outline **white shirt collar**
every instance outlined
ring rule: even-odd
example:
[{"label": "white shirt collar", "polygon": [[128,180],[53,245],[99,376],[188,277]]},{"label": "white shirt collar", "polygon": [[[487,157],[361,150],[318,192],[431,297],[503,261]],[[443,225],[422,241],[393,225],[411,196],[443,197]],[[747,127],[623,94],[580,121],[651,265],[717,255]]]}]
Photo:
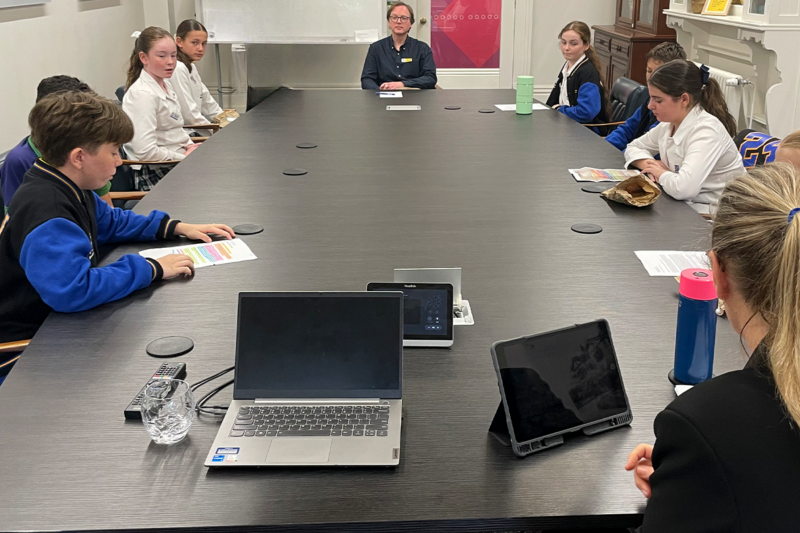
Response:
[{"label": "white shirt collar", "polygon": [[680,125],[672,136],[672,140],[676,145],[680,145],[685,137],[693,128],[694,123],[698,120],[703,111],[702,107],[698,104],[696,104],[683,120]]},{"label": "white shirt collar", "polygon": [[156,95],[157,95],[163,99],[167,99],[169,97],[174,97],[174,92],[172,89],[171,85],[167,79],[164,80],[165,84],[167,88],[167,92],[164,91],[158,83],[149,73],[142,69],[139,76],[140,79],[153,90],[154,90]]},{"label": "white shirt collar", "polygon": [[577,67],[583,63],[586,58],[585,54],[583,54],[570,69],[568,66],[569,62],[565,62],[562,72],[565,79],[571,75]]}]

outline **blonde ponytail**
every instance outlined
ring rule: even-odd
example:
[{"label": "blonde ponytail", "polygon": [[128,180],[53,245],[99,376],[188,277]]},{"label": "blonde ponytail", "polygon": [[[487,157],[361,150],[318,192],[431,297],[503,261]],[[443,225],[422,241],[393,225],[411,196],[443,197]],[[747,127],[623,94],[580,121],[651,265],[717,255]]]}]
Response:
[{"label": "blonde ponytail", "polygon": [[760,313],[770,328],[764,342],[769,353],[768,363],[773,373],[778,392],[791,418],[800,426],[800,219],[800,195],[800,173],[790,164],[776,163],[748,170],[747,174],[728,183],[721,197],[712,232],[712,248],[734,284],[752,311]]}]

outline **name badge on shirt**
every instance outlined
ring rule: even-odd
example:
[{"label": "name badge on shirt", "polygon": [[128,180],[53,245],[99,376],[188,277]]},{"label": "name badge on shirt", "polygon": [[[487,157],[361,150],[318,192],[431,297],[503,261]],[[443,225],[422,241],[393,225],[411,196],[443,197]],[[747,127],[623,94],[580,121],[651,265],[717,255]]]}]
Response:
[{"label": "name badge on shirt", "polygon": [[412,62],[413,58],[402,58],[401,61],[403,63],[405,63]]},{"label": "name badge on shirt", "polygon": [[173,112],[170,116],[170,118],[177,121],[181,119],[181,115],[180,115],[177,113]]}]

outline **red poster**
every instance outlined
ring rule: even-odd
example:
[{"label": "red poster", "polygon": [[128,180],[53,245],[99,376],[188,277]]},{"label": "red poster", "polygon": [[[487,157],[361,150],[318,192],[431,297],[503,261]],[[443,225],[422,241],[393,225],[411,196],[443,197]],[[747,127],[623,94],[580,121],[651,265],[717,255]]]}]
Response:
[{"label": "red poster", "polygon": [[431,28],[431,46],[437,68],[499,68],[501,14],[502,0],[431,0],[431,13],[433,21]]}]

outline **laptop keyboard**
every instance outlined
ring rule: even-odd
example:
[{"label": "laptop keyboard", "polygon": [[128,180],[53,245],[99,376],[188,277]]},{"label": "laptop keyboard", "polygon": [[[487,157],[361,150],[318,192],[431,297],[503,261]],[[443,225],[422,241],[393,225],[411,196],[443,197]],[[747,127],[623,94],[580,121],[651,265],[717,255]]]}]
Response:
[{"label": "laptop keyboard", "polygon": [[241,407],[229,436],[234,437],[339,436],[346,437],[388,437],[388,426],[390,410],[389,406],[347,406],[249,406]]}]

